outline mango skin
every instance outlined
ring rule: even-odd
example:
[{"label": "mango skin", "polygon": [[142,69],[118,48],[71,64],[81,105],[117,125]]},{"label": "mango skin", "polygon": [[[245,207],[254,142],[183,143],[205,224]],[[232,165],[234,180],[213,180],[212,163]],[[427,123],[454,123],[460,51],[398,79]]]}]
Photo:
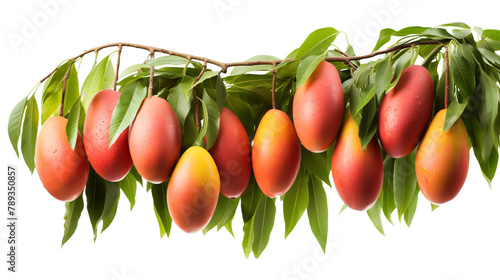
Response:
[{"label": "mango skin", "polygon": [[251,172],[251,157],[250,159],[251,148],[248,135],[243,125],[236,115],[227,108],[223,108],[220,115],[220,123],[219,130],[216,141],[209,151],[215,162],[220,176],[221,186],[221,193],[226,197],[232,199],[239,197],[245,190],[250,178]]},{"label": "mango skin", "polygon": [[109,131],[112,114],[115,107],[119,99],[120,93],[110,89],[105,89],[97,93],[92,99],[87,110],[84,126],[83,139],[88,158],[90,163],[96,172],[104,179],[112,182],[122,180],[132,167],[132,160],[130,154],[128,142],[128,136],[129,130],[125,129],[120,135],[112,146],[109,148]]},{"label": "mango skin", "polygon": [[289,117],[283,111],[271,109],[264,115],[257,128],[252,149],[252,164],[255,178],[262,192],[269,197],[274,197],[279,196],[287,192],[294,182],[299,170],[301,157],[300,144],[293,125]]},{"label": "mango skin", "polygon": [[213,214],[216,207],[220,190],[220,180],[218,171],[215,163],[210,154],[204,148],[194,146],[187,149],[179,160],[175,168],[169,181],[166,195],[168,207],[173,220],[182,230],[188,233],[198,231],[202,229],[207,225]]},{"label": "mango skin", "polygon": [[157,184],[166,181],[170,175],[179,157],[182,141],[181,129],[179,121],[174,111],[170,105],[165,99],[155,96],[144,99],[134,121],[130,127],[128,142],[132,160],[139,174],[148,181]]},{"label": "mango skin", "polygon": [[425,197],[433,204],[442,204],[451,200],[459,193],[466,179],[469,166],[469,146],[467,130],[461,117],[445,133],[443,131],[446,114],[446,109],[442,109],[436,114],[429,127],[417,151],[415,164],[417,179],[420,189]]},{"label": "mango skin", "polygon": [[77,139],[74,152],[70,146],[66,134],[66,129],[67,119],[59,116],[52,116],[43,125],[37,137],[35,152],[35,160],[37,172],[44,187],[53,197],[59,200],[68,202],[76,199],[83,191],[87,182],[89,171],[89,166],[82,139],[78,131]]},{"label": "mango skin", "polygon": [[352,209],[362,211],[371,208],[375,203],[381,191],[383,182],[383,160],[381,151],[375,135],[364,150],[361,149],[361,145],[359,139],[355,122],[349,114],[342,129],[333,152],[332,161],[332,175],[336,189],[344,203]]},{"label": "mango skin", "polygon": [[295,94],[293,104],[293,115],[295,128],[300,141],[308,151],[319,153],[326,150],[333,144],[342,124],[344,113],[344,95],[341,81],[338,73],[335,67],[329,62],[321,61],[306,82],[299,87]]},{"label": "mango skin", "polygon": [[402,71],[400,79],[395,87],[384,96],[380,105],[378,131],[382,145],[386,153],[393,158],[401,158],[412,152],[419,142],[431,118],[435,96],[433,80],[427,69],[418,65],[413,65],[406,68]]}]

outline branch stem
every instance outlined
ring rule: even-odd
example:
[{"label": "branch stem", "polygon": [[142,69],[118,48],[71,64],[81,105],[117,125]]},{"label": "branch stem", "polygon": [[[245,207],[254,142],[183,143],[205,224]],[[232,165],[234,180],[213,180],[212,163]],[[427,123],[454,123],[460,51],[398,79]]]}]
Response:
[{"label": "branch stem", "polygon": [[[152,97],[153,96],[152,91],[153,93],[153,87],[154,71],[154,67],[152,64],[150,67],[150,75],[149,84],[148,93],[148,97]],[[154,49],[151,49],[150,52],[150,59],[154,59],[155,52]]]},{"label": "branch stem", "polygon": [[113,90],[116,91],[117,83],[119,75],[119,71],[121,55],[123,45],[121,44],[118,45],[117,63],[115,75],[113,86]]}]

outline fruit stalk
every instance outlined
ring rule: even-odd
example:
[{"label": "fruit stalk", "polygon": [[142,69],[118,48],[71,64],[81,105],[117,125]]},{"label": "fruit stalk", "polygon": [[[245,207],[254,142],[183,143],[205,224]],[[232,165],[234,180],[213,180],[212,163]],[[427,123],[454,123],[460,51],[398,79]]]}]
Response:
[{"label": "fruit stalk", "polygon": [[[149,84],[148,93],[148,97],[152,97],[153,84],[154,72],[154,67],[152,64],[150,67],[150,75]],[[154,55],[155,53],[154,49],[151,49],[150,52],[150,59],[154,59]]]},{"label": "fruit stalk", "polygon": [[[197,129],[200,125],[199,115],[199,111],[198,98],[195,89],[196,88],[193,88],[193,92],[195,105],[195,122]],[[204,59],[203,61],[204,61],[202,68],[202,69],[199,74],[194,80],[193,84],[196,84],[201,77],[205,71],[207,67],[208,60]]]},{"label": "fruit stalk", "polygon": [[66,73],[65,74],[63,81],[62,91],[61,96],[61,103],[59,116],[64,116],[64,109],[65,95],[67,83],[68,78],[72,68],[73,64],[75,60],[73,59],[70,64]]},{"label": "fruit stalk", "polygon": [[273,63],[273,70],[272,68],[271,72],[273,76],[272,83],[272,105],[273,109],[276,109],[275,91],[276,85],[276,63]]},{"label": "fruit stalk", "polygon": [[119,75],[119,71],[121,55],[123,44],[120,43],[118,46],[117,63],[116,68],[114,81],[113,86],[113,90],[117,91],[116,90],[116,88]]},{"label": "fruit stalk", "polygon": [[447,109],[448,107],[449,86],[449,49],[447,44],[445,47],[445,91],[444,108]]}]

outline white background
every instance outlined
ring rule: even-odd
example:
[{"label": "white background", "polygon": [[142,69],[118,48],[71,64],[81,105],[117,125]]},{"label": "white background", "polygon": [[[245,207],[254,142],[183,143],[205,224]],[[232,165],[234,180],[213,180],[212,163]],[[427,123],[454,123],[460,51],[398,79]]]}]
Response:
[{"label": "white background", "polygon": [[[435,26],[446,22],[460,21],[486,28],[500,29],[498,18],[500,2],[478,0],[464,4],[454,1],[330,1],[208,0],[174,1],[72,1],[26,0],[22,1],[3,1],[0,5],[1,50],[0,54],[1,108],[1,185],[6,186],[6,167],[9,162],[19,167],[19,187],[18,274],[6,273],[6,188],[2,187],[0,193],[0,279],[201,279],[430,279],[451,280],[474,279],[500,279],[500,185],[497,177],[490,191],[472,154],[468,178],[461,192],[456,199],[431,213],[429,203],[420,195],[418,209],[411,228],[397,222],[392,226],[384,220],[386,236],[379,235],[365,213],[348,210],[336,216],[342,204],[335,191],[327,188],[329,203],[329,229],[327,254],[323,255],[309,227],[306,214],[285,241],[282,204],[278,201],[275,225],[269,245],[259,259],[245,259],[241,246],[242,236],[241,215],[239,209],[234,223],[235,239],[225,229],[218,232],[186,234],[174,226],[170,238],[160,238],[150,193],[139,187],[135,207],[131,213],[124,195],[114,222],[94,243],[86,209],[82,214],[78,229],[70,241],[61,249],[65,204],[54,199],[45,191],[36,174],[30,175],[23,161],[18,159],[10,145],[7,133],[7,120],[12,107],[31,90],[34,84],[62,61],[92,47],[118,41],[135,42],[204,56],[223,61],[239,61],[258,54],[268,54],[283,57],[300,44],[310,32],[318,28],[332,26],[347,33],[358,54],[368,53],[375,44],[380,28],[390,27],[397,29],[412,25]],[[123,66],[141,62],[147,57],[147,52],[125,49],[123,53]],[[82,65],[80,79],[81,83],[93,59],[90,55]],[[13,44],[10,39],[13,35],[24,38],[20,44]],[[36,30],[23,34],[23,29],[32,22]],[[56,3],[47,10],[40,3]],[[228,10],[217,10],[214,5],[218,5]]]}]

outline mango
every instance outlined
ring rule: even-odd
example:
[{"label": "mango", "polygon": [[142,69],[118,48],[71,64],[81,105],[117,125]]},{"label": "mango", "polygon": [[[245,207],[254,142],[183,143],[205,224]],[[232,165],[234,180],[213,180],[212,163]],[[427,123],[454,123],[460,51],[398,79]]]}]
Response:
[{"label": "mango", "polygon": [[176,165],[168,184],[166,197],[169,210],[172,218],[176,225],[184,231],[189,233],[201,230],[207,225],[213,214],[216,207],[220,190],[220,180],[218,171],[215,163],[212,157],[204,148],[194,146],[187,149],[183,154]]},{"label": "mango", "polygon": [[166,181],[171,174],[174,167],[180,155],[182,139],[180,123],[174,111],[170,105],[165,99],[155,96],[144,99],[134,121],[130,127],[128,142],[131,156],[134,165],[141,176],[148,181],[157,184]]},{"label": "mango", "polygon": [[74,152],[70,146],[66,134],[66,128],[67,120],[59,116],[52,116],[43,125],[37,137],[35,152],[35,160],[37,172],[42,183],[46,190],[55,198],[62,201],[72,201],[79,197],[86,185],[89,174],[89,165],[83,143],[82,138],[78,132]]},{"label": "mango", "polygon": [[112,182],[122,180],[132,167],[132,160],[130,154],[128,142],[128,136],[129,130],[125,129],[120,135],[111,147],[109,147],[109,130],[113,111],[119,99],[120,93],[110,89],[105,89],[97,93],[92,99],[87,110],[84,124],[83,137],[84,146],[90,163],[96,172],[104,179]]},{"label": "mango", "polygon": [[320,62],[306,82],[299,87],[295,94],[293,102],[293,118],[295,129],[302,145],[311,152],[322,152],[329,148],[335,140],[342,124],[344,113],[344,95],[341,80],[335,67],[330,63],[324,61]]},{"label": "mango", "polygon": [[262,192],[269,197],[274,197],[279,196],[287,192],[294,182],[299,170],[301,157],[300,144],[293,125],[287,114],[279,110],[271,109],[264,115],[257,128],[252,149],[252,164],[255,178]]},{"label": "mango", "polygon": [[383,160],[381,151],[375,135],[371,140],[365,149],[363,150],[359,139],[355,122],[349,114],[338,138],[333,152],[332,161],[332,175],[337,192],[345,204],[352,209],[362,211],[371,208],[375,203],[381,191],[383,182]]},{"label": "mango", "polygon": [[447,131],[443,132],[446,114],[446,109],[442,109],[434,117],[417,151],[415,165],[417,179],[420,189],[425,197],[433,204],[442,204],[451,200],[459,193],[466,179],[469,165],[469,146],[467,130],[462,119],[460,117]]},{"label": "mango", "polygon": [[427,69],[418,65],[413,65],[406,68],[402,71],[400,79],[394,88],[384,96],[380,105],[378,125],[378,130],[381,143],[386,153],[393,158],[401,158],[412,152],[419,142],[431,118],[434,100],[434,86],[432,78]]},{"label": "mango", "polygon": [[220,175],[221,189],[221,193],[226,197],[232,199],[239,197],[245,190],[250,178],[251,170],[251,161],[250,156],[251,148],[248,135],[243,125],[236,115],[227,108],[223,108],[220,115],[220,122],[219,131],[215,143],[209,150],[215,162]]}]

